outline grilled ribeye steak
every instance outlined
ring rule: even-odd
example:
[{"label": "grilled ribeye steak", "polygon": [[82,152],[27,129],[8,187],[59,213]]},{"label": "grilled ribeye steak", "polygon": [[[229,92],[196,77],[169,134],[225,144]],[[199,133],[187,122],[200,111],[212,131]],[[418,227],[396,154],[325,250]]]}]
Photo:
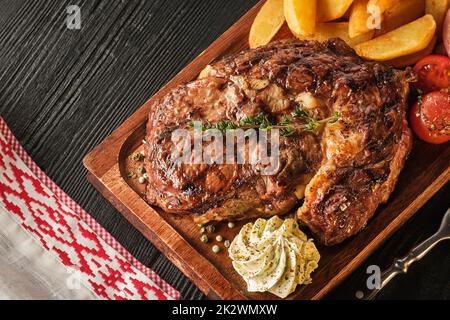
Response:
[{"label": "grilled ribeye steak", "polygon": [[[284,40],[224,58],[206,69],[197,80],[178,87],[154,104],[149,115],[145,164],[148,176],[147,199],[167,212],[181,214],[194,214],[194,218],[199,224],[214,220],[233,220],[287,213],[298,205],[298,219],[312,230],[325,245],[338,243],[361,230],[372,216],[379,204],[388,200],[411,147],[411,136],[405,118],[406,101],[409,89],[406,72],[398,71],[379,63],[365,62],[339,38],[324,42]],[[297,108],[305,110],[316,119],[325,119],[337,111],[341,115],[338,122],[324,125],[314,132],[297,131],[289,137],[280,137],[279,165],[272,175],[265,176],[248,164],[175,164],[169,156],[174,146],[170,136],[174,130],[188,127],[190,121],[217,122],[227,120],[239,123],[242,119],[264,113],[274,123],[280,123],[283,115],[289,115]]]}]

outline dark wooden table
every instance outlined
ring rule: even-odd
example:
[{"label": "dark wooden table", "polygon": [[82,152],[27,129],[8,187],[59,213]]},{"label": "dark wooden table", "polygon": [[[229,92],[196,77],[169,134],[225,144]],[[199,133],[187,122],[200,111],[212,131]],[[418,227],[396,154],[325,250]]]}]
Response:
[{"label": "dark wooden table", "polygon": [[[137,1],[73,0],[0,0],[0,114],[38,165],[133,254],[141,261],[153,269],[183,294],[186,299],[204,299],[201,292],[120,215],[85,179],[86,172],[82,164],[82,157],[102,140],[150,97],[175,74],[230,26],[254,4],[256,0],[145,0]],[[367,265],[377,264],[382,268],[388,267],[393,258],[404,255],[413,245],[434,232],[444,212],[450,205],[449,186],[447,186],[335,291],[328,298],[354,299],[355,291],[365,285]],[[407,275],[399,277],[379,294],[381,299],[422,298],[450,299],[450,242],[439,244],[426,258],[413,266]],[[69,30],[65,24],[67,5],[78,5],[81,9],[81,30]]]}]

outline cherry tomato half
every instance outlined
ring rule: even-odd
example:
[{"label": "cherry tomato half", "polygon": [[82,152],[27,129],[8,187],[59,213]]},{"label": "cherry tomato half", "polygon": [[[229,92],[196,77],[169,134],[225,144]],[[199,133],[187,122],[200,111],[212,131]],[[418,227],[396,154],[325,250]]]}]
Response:
[{"label": "cherry tomato half", "polygon": [[415,104],[410,111],[410,124],[416,134],[420,139],[430,143],[437,144],[445,143],[445,142],[450,141],[450,94],[442,91],[436,91],[423,96],[422,101]]},{"label": "cherry tomato half", "polygon": [[414,84],[416,88],[421,90],[425,93],[436,91],[442,89],[446,89],[450,87],[450,58],[440,55],[429,55],[420,60],[415,66],[414,69],[418,76],[418,82]]}]

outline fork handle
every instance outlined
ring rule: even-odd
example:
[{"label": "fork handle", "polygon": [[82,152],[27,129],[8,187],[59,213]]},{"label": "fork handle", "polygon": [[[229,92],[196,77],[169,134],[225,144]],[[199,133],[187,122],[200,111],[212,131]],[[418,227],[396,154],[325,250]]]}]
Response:
[{"label": "fork handle", "polygon": [[381,274],[380,278],[380,287],[372,290],[366,294],[362,297],[366,300],[371,300],[377,295],[380,290],[384,287],[396,276],[401,273],[406,274],[411,264],[421,259],[438,243],[443,240],[447,238],[440,229],[439,231],[419,244],[409,251],[409,253],[404,257],[395,259],[392,265]]}]

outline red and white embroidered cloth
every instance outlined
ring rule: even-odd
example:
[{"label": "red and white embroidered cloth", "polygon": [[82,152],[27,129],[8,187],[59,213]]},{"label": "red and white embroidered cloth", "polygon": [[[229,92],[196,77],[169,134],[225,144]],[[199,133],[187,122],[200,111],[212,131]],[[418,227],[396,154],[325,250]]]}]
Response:
[{"label": "red and white embroidered cloth", "polygon": [[[10,264],[21,259],[27,259],[37,266],[43,273],[47,271],[50,275],[46,281],[45,275],[38,276],[38,281],[50,286],[50,282],[60,278],[66,281],[53,297],[64,298],[136,299],[179,299],[181,295],[154,272],[140,263],[88,214],[43,173],[20,145],[0,116],[0,216],[0,240],[4,240],[5,245],[0,241],[0,254],[11,247],[16,247],[18,251],[24,250],[20,259],[10,259]],[[76,291],[77,287],[80,291],[68,296],[62,292]],[[0,298],[2,297],[1,270],[0,271]],[[67,274],[58,271],[63,267]],[[3,279],[12,279],[10,274]],[[85,295],[79,292],[86,290]]]}]

